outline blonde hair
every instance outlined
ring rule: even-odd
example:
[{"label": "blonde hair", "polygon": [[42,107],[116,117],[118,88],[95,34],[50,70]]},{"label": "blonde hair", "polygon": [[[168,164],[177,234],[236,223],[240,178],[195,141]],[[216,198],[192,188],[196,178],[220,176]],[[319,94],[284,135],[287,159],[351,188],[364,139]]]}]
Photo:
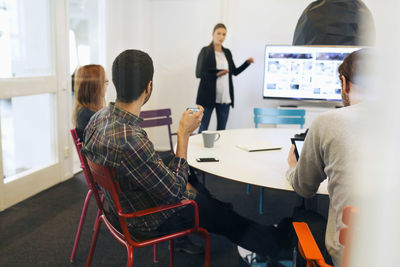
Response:
[{"label": "blonde hair", "polygon": [[73,116],[73,122],[76,127],[77,123],[77,114],[80,108],[84,107],[96,112],[105,106],[105,97],[104,99],[106,85],[105,87],[106,80],[104,68],[100,65],[90,64],[92,65],[85,65],[81,67],[76,71],[74,84],[75,96],[75,104]]}]

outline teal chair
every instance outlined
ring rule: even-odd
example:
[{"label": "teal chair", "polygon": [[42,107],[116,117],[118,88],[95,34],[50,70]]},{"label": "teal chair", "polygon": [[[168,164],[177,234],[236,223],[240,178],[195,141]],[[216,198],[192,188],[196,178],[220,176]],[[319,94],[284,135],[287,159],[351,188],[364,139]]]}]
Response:
[{"label": "teal chair", "polygon": [[[299,125],[302,130],[305,123],[305,109],[291,109],[269,108],[254,108],[253,112],[254,114],[254,118],[255,128],[258,128],[258,124],[272,124],[276,125],[281,124],[288,124]],[[262,187],[260,188],[259,209],[259,213],[262,214],[263,212],[263,198],[264,188]],[[250,186],[248,183],[247,188],[247,194],[250,194]]]}]

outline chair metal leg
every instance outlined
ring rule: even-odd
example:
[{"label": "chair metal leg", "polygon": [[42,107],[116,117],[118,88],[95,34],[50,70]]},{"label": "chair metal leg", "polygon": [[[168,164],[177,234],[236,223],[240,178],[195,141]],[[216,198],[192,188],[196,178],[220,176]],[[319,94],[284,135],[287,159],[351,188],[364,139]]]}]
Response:
[{"label": "chair metal leg", "polygon": [[93,230],[95,230],[97,226],[96,224],[100,223],[99,222],[99,218],[101,214],[101,210],[100,212],[99,208],[97,213],[95,222]]},{"label": "chair metal leg", "polygon": [[[101,216],[101,212],[98,208],[98,212],[97,213],[95,222],[93,230],[95,231],[96,228],[98,223],[99,223],[100,219],[99,221],[100,214]],[[105,197],[103,194],[101,197],[101,202],[104,203],[104,199]]]},{"label": "chair metal leg", "polygon": [[169,250],[170,258],[170,267],[173,267],[174,265],[174,241],[175,240],[171,239],[169,241],[169,246],[170,252]]},{"label": "chair metal leg", "polygon": [[71,264],[74,261],[75,257],[78,247],[81,234],[81,233],[85,219],[88,207],[92,194],[92,190],[90,189],[89,189],[85,199],[83,208],[81,213],[80,220],[74,243],[73,248],[70,259]]},{"label": "chair metal leg", "polygon": [[158,244],[154,244],[153,247],[153,261],[154,263],[158,263],[158,257],[157,259],[158,254],[157,256],[158,252],[157,254],[158,250]]},{"label": "chair metal leg", "polygon": [[259,204],[259,214],[263,214],[263,201],[264,189],[262,186],[260,189]]},{"label": "chair metal leg", "polygon": [[247,184],[246,194],[247,193],[249,196],[250,192],[250,184]]},{"label": "chair metal leg", "polygon": [[100,217],[99,217],[95,224],[96,226],[95,230],[93,234],[91,245],[88,257],[86,264],[86,267],[90,267],[92,260],[94,252],[95,249],[98,236],[101,225],[101,221]]},{"label": "chair metal leg", "polygon": [[297,251],[297,247],[295,246],[293,249],[293,257],[292,262],[293,260],[293,266],[291,267],[297,267],[297,259],[298,255]]},{"label": "chair metal leg", "polygon": [[133,247],[132,247],[128,245],[126,246],[127,250],[128,257],[127,264],[126,266],[128,267],[132,267],[134,258]]},{"label": "chair metal leg", "polygon": [[196,234],[203,238],[205,241],[205,267],[210,267],[210,240],[209,233],[204,229],[203,228],[199,228],[199,230]]}]

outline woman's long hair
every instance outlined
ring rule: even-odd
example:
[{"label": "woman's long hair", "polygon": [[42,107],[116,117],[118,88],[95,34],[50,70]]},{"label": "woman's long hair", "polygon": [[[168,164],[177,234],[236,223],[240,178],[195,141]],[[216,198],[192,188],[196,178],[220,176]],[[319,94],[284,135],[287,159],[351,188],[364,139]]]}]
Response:
[{"label": "woman's long hair", "polygon": [[100,65],[90,64],[92,65],[85,65],[81,67],[76,71],[74,84],[75,96],[75,104],[73,116],[73,120],[75,127],[77,124],[77,114],[80,108],[84,107],[96,112],[105,106],[105,91],[106,87],[105,85],[106,81],[105,72],[104,68]]}]

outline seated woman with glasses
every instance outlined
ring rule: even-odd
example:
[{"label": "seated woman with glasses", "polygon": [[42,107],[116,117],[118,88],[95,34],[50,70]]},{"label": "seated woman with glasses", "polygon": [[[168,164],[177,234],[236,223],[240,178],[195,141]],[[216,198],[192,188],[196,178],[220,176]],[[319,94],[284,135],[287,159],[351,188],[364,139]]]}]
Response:
[{"label": "seated woman with glasses", "polygon": [[85,65],[81,67],[76,71],[74,84],[75,96],[75,104],[73,116],[73,122],[80,140],[83,141],[83,133],[85,128],[93,114],[104,107],[106,103],[105,98],[105,94],[108,82],[104,68],[100,65],[90,64],[92,65]]}]

